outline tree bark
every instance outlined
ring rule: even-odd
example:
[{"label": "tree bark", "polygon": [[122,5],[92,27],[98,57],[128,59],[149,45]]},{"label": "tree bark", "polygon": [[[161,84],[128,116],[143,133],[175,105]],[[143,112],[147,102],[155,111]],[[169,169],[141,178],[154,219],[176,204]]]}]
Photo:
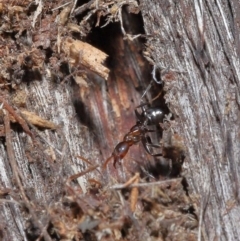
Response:
[{"label": "tree bark", "polygon": [[[24,240],[51,239],[48,229],[53,216],[51,212],[57,203],[63,203],[66,185],[72,175],[83,172],[96,165],[102,165],[111,154],[116,144],[122,140],[124,136],[135,123],[134,109],[140,102],[140,93],[135,90],[140,87],[146,88],[144,81],[150,79],[150,66],[141,54],[142,43],[137,41],[133,44],[123,40],[119,24],[114,24],[103,28],[97,27],[95,32],[89,33],[96,23],[91,21],[97,15],[91,4],[84,4],[77,8],[76,1],[69,2],[65,1],[26,1],[19,3],[4,1],[0,6],[2,24],[0,45],[1,49],[1,85],[2,89],[0,93],[2,106],[1,119],[0,168],[0,239],[15,241]],[[90,184],[88,180],[92,179],[107,186],[112,174],[118,176],[123,183],[126,179],[125,167],[116,169],[110,164],[105,171],[100,168],[94,172],[88,172],[76,178],[82,194],[86,193]],[[111,54],[110,59],[111,73],[106,69],[104,61],[105,49],[107,54]],[[136,158],[146,155],[133,148],[132,155]],[[77,19],[82,10],[86,12],[80,17],[81,21],[77,24]],[[107,9],[109,5],[102,1],[100,5]],[[80,43],[82,38],[91,44]],[[13,122],[9,128],[9,121]]]},{"label": "tree bark", "polygon": [[[125,227],[125,217],[133,221],[129,229],[134,231],[135,239],[156,240],[155,234],[160,230],[164,233],[172,223],[174,240],[196,240],[195,221],[185,226],[185,207],[193,205],[199,221],[198,240],[239,240],[239,203],[240,199],[239,186],[239,109],[240,105],[239,60],[239,32],[238,19],[240,4],[236,1],[193,1],[187,0],[173,1],[141,0],[139,7],[136,1],[109,2],[101,1],[93,1],[83,4],[78,1],[27,1],[19,3],[4,1],[0,5],[1,20],[0,61],[1,88],[0,145],[0,240],[43,240],[62,239],[69,240],[85,238],[91,240],[97,240],[88,236],[87,227],[94,229],[103,223],[107,227]],[[165,186],[166,198],[161,188],[148,190],[151,185],[145,185],[144,190],[132,189],[135,193],[134,197],[153,206],[154,202],[148,199],[155,193],[160,193],[160,200],[167,198],[171,202],[164,206],[164,201],[155,205],[157,212],[164,216],[171,216],[165,223],[156,222],[161,227],[154,231],[156,220],[148,213],[144,218],[137,220],[132,217],[126,205],[121,213],[127,214],[112,224],[115,212],[109,214],[104,203],[121,194],[112,192],[97,198],[89,193],[90,182],[104,186],[102,194],[116,180],[122,184],[131,178],[136,171],[136,163],[141,163],[150,158],[142,149],[135,145],[124,159],[123,164],[115,169],[110,163],[105,170],[94,165],[102,165],[111,154],[114,148],[136,122],[134,108],[140,104],[142,94],[152,78],[164,84],[164,98],[174,118],[171,122],[171,132],[184,141],[185,157],[182,174],[188,185],[188,191],[184,191],[181,183]],[[91,206],[104,212],[102,223],[85,223],[84,217],[95,220],[87,208]],[[69,209],[73,200],[81,204],[81,218],[70,215]],[[145,57],[153,67],[153,71],[142,55],[143,43],[139,38],[133,39],[139,35],[147,39]],[[137,13],[140,9],[143,20],[131,17],[122,10],[125,5],[130,12]],[[127,204],[127,198],[113,201],[109,209],[119,207],[119,203]],[[77,184],[69,185],[79,172]],[[148,226],[149,220],[153,221],[153,233]],[[173,210],[167,209],[177,200]],[[135,175],[134,184],[139,180],[139,176]],[[107,26],[103,28],[98,27],[108,22]],[[66,217],[70,218],[64,227]],[[118,20],[120,24],[110,23]],[[107,63],[103,63],[107,54]],[[181,204],[177,201],[181,195]],[[161,235],[158,240],[165,240]],[[131,208],[137,205],[132,202]],[[133,240],[130,232],[129,240]]]},{"label": "tree bark", "polygon": [[187,152],[184,166],[186,179],[189,185],[190,193],[195,197],[199,218],[199,229],[205,240],[239,240],[240,231],[238,227],[240,207],[239,170],[240,163],[239,152],[240,148],[239,133],[240,104],[239,99],[240,94],[239,69],[239,12],[240,6],[238,1],[163,1],[141,0],[141,4],[145,30],[148,37],[148,51],[152,57],[152,62],[161,74],[164,85],[166,102],[174,116],[176,123],[175,129],[184,139]]}]

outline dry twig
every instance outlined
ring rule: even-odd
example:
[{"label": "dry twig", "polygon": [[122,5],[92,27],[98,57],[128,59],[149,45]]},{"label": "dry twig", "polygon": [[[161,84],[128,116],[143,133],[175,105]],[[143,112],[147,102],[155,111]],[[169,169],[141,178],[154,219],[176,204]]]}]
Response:
[{"label": "dry twig", "polygon": [[16,112],[12,107],[12,106],[7,103],[7,101],[3,98],[5,97],[0,96],[0,102],[4,103],[3,104],[3,107],[10,113],[21,126],[23,129],[32,139],[33,140],[35,139],[33,134],[30,130],[25,120],[16,113]]},{"label": "dry twig", "polygon": [[[181,182],[182,180],[182,178],[176,178],[168,180],[153,182],[139,183],[135,184],[135,183],[128,185],[128,187],[143,187],[152,186],[165,185],[169,183],[176,182]],[[121,189],[126,188],[126,184],[117,184],[112,186],[108,189]]]}]

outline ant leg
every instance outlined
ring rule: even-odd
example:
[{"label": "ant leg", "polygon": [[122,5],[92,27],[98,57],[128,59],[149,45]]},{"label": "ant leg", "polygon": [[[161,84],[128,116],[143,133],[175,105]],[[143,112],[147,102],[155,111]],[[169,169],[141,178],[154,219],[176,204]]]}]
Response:
[{"label": "ant leg", "polygon": [[113,157],[113,155],[112,155],[104,162],[103,167],[103,169],[106,169],[108,163]]},{"label": "ant leg", "polygon": [[147,146],[158,148],[161,148],[161,145],[154,144],[150,143],[146,143]]},{"label": "ant leg", "polygon": [[146,132],[153,132],[157,133],[161,131],[159,130],[151,130],[147,129]]},{"label": "ant leg", "polygon": [[[143,102],[143,99],[152,86],[153,86],[154,82],[161,85],[162,83],[161,79],[159,82],[156,77],[156,72],[158,68],[155,64],[152,72],[152,74],[153,78],[150,82],[146,89],[141,97],[141,102]],[[161,95],[161,91],[160,94],[156,97],[149,102],[152,102],[156,99]]]},{"label": "ant leg", "polygon": [[150,101],[151,103],[157,99],[162,95],[162,90],[157,94],[159,95],[157,95],[152,99]]},{"label": "ant leg", "polygon": [[152,156],[162,156],[162,153],[160,153],[154,154],[153,151],[152,147],[157,148],[161,148],[161,145],[157,145],[152,143],[150,137],[148,136],[144,136],[142,139],[142,143],[144,147],[148,154],[150,154]]},{"label": "ant leg", "polygon": [[122,158],[117,157],[115,159],[114,157],[114,161],[113,165],[116,170],[116,163],[120,163],[121,159]]},{"label": "ant leg", "polygon": [[112,158],[114,160],[113,165],[115,169],[116,167],[116,163],[122,161],[120,160],[122,159],[117,156],[111,155],[104,163],[103,165],[103,169],[106,169],[107,165]]},{"label": "ant leg", "polygon": [[155,146],[148,144],[147,144],[142,141],[144,147],[148,154],[150,154],[152,156],[162,156],[162,153],[155,153],[157,154],[153,153],[153,152],[151,147],[160,148],[162,147],[160,146],[153,145]]}]

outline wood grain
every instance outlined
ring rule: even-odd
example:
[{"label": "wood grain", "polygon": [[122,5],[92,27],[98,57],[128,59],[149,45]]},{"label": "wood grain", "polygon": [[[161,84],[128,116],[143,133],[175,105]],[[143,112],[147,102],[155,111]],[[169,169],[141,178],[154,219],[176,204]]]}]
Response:
[{"label": "wood grain", "polygon": [[[187,158],[184,165],[186,176],[190,192],[196,197],[200,224],[199,231],[199,236],[206,240],[240,240],[240,231],[238,227],[240,208],[239,204],[240,198],[239,188],[240,180],[240,165],[239,153],[240,149],[239,132],[240,103],[239,98],[240,91],[239,34],[239,29],[236,25],[239,17],[239,1],[229,1],[227,5],[225,1],[165,1],[141,0],[144,23],[146,33],[150,35],[148,39],[148,50],[155,65],[162,74],[166,93],[165,98],[168,105],[175,118],[176,123],[175,130],[183,137],[187,150]],[[229,209],[228,202],[234,203]]]}]

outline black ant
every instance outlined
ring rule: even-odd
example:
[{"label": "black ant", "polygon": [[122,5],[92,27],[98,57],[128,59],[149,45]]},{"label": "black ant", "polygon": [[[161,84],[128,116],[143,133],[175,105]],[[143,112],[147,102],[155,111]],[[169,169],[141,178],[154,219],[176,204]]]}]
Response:
[{"label": "black ant", "polygon": [[[147,126],[156,125],[160,124],[158,123],[163,122],[164,114],[163,110],[159,107],[151,107],[149,103],[144,103],[136,107],[135,112],[135,113],[137,120],[136,124],[132,127],[128,133],[124,136],[123,141],[117,144],[112,154],[105,162],[103,166],[104,166],[105,169],[107,164],[113,157],[114,162],[113,164],[116,169],[116,163],[120,161],[124,158],[128,151],[131,146],[140,142],[141,141],[144,147],[148,154],[152,156],[162,156],[162,153],[158,153],[156,154],[152,152],[152,147],[158,148],[162,147],[160,145],[156,145],[151,142],[151,138],[146,134],[150,132],[155,132],[155,130],[149,130]],[[141,114],[138,110],[138,108],[141,108]],[[145,92],[141,99],[142,99],[146,92],[145,90]]]}]

